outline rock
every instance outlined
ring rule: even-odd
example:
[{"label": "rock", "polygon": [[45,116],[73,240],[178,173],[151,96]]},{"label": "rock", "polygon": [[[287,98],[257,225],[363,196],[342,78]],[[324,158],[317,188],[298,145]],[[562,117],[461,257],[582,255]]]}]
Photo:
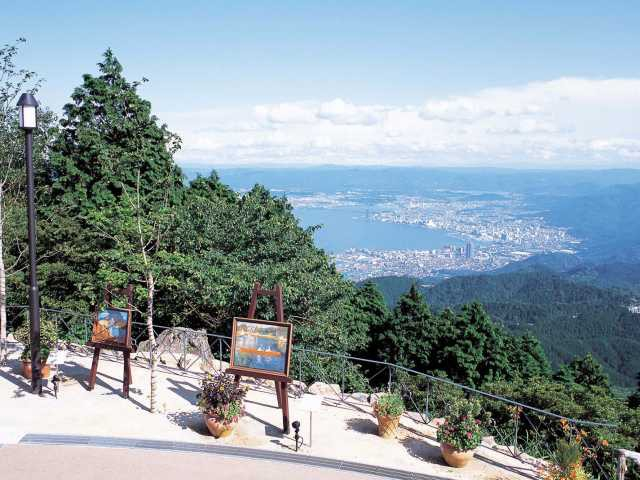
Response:
[{"label": "rock", "polygon": [[6,338],[7,340],[7,342],[16,343],[18,343],[13,333],[9,333]]},{"label": "rock", "polygon": [[431,421],[431,425],[436,428],[443,424],[444,422],[444,418],[435,418]]},{"label": "rock", "polygon": [[301,397],[307,390],[307,385],[303,382],[296,380],[293,381],[293,382],[288,385],[288,389],[289,393],[290,394],[297,397]]},{"label": "rock", "polygon": [[487,436],[482,438],[482,442],[481,444],[486,447],[494,450],[497,444],[494,437],[492,436]]},{"label": "rock", "polygon": [[425,419],[423,417],[424,414],[422,414],[419,412],[411,411],[407,411],[409,412],[405,412],[405,416],[409,418],[413,421],[417,423],[421,423],[423,424],[425,423]]},{"label": "rock", "polygon": [[[192,354],[199,356],[201,363],[201,370],[208,371],[215,369],[214,364],[215,360],[212,354],[208,341],[206,330],[196,330],[180,327],[174,327],[163,330],[156,338],[157,352],[160,352],[161,360],[164,364],[168,358],[175,357],[178,367],[183,368],[186,366],[188,357]],[[137,352],[149,352],[149,341],[145,340],[138,343]]]},{"label": "rock", "polygon": [[321,382],[315,382],[309,387],[307,391],[312,394],[316,395],[327,396],[335,396],[340,394],[341,392],[340,386],[336,384],[328,384]]},{"label": "rock", "polygon": [[69,342],[66,346],[66,350],[67,350],[72,353],[81,354],[86,354],[91,352],[93,350],[89,347],[74,343]]},{"label": "rock", "polygon": [[369,394],[362,392],[357,392],[350,394],[349,398],[361,403],[368,404],[369,402]]}]

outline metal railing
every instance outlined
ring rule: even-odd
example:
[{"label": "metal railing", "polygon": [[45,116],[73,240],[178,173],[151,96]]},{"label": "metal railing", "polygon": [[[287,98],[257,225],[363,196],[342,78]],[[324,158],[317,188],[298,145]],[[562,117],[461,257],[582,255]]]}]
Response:
[{"label": "metal railing", "polygon": [[[414,419],[429,424],[434,418],[445,416],[451,403],[462,396],[479,398],[487,411],[497,412],[501,418],[488,425],[489,433],[493,435],[497,444],[506,446],[505,453],[522,458],[524,453],[539,458],[551,458],[553,453],[552,443],[563,434],[578,438],[588,452],[597,452],[589,462],[593,475],[598,478],[615,479],[615,465],[605,462],[597,433],[616,431],[617,427],[614,423],[576,419],[535,407],[498,395],[399,365],[337,353],[316,350],[293,345],[290,376],[299,382],[321,381],[332,386],[336,398],[343,402],[352,401],[354,392],[361,392],[369,397],[377,391],[399,391],[412,411],[417,413]],[[202,331],[199,335],[206,335],[211,358],[205,358],[205,354],[187,341],[182,341],[177,352],[174,345],[159,343],[155,355],[160,358],[170,355],[174,360],[179,371],[203,374],[202,370],[192,369],[200,362],[213,360],[212,368],[223,369],[224,362],[228,361],[231,348],[231,337]],[[56,321],[60,339],[84,345],[91,337],[92,315],[53,309],[42,309],[43,314]],[[132,342],[137,350],[147,338],[146,323],[134,321],[132,325]],[[13,320],[28,310],[28,306],[10,306]],[[174,327],[154,325],[153,329],[156,339],[165,331]],[[295,395],[304,393],[304,388],[294,388]],[[137,356],[144,355],[146,351],[137,351]]]}]

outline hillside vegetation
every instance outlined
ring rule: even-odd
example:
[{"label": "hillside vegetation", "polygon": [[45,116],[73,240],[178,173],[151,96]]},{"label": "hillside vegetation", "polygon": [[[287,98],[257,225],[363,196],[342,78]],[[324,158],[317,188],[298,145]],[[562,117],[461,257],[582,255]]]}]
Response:
[{"label": "hillside vegetation", "polygon": [[[540,340],[553,366],[557,366],[590,351],[604,366],[614,383],[623,386],[634,385],[636,372],[640,370],[640,315],[631,313],[628,309],[633,295],[620,289],[602,288],[574,281],[548,270],[535,270],[518,272],[455,277],[441,282],[432,287],[418,284],[428,303],[435,311],[450,307],[455,309],[474,301],[482,303],[493,320],[517,335],[529,331]],[[407,278],[386,277],[373,280],[383,293],[388,304],[393,305],[397,299],[397,292],[416,280]]]}]

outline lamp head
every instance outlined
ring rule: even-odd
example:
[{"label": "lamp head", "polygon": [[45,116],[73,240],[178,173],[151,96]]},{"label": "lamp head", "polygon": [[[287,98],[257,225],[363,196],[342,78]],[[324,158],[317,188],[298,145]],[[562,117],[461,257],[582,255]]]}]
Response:
[{"label": "lamp head", "polygon": [[19,125],[21,129],[28,130],[34,130],[37,126],[37,116],[36,114],[38,103],[34,96],[30,93],[23,93],[20,97],[17,104],[19,108]]}]

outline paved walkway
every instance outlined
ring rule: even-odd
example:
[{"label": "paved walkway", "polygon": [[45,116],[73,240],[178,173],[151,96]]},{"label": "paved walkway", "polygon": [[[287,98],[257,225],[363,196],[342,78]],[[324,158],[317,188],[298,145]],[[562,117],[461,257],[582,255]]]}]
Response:
[{"label": "paved walkway", "polygon": [[[246,402],[246,413],[230,437],[218,440],[209,435],[195,404],[201,375],[198,371],[183,372],[168,364],[161,367],[158,380],[160,413],[155,415],[148,413],[148,395],[149,373],[145,361],[135,361],[132,366],[133,380],[130,400],[121,397],[122,361],[116,354],[105,352],[101,358],[95,390],[87,391],[87,382],[92,356],[89,352],[69,355],[63,371],[72,380],[61,385],[60,398],[56,400],[48,391],[43,398],[29,393],[29,383],[19,374],[19,349],[15,347],[8,366],[0,368],[0,444],[16,444],[27,434],[54,434],[180,442],[209,446],[261,450],[274,457],[281,454],[302,455],[368,465],[446,479],[527,480],[537,477],[536,467],[486,446],[480,448],[471,464],[463,469],[453,469],[443,463],[433,427],[408,416],[403,416],[397,440],[386,440],[376,435],[376,421],[368,403],[354,398],[319,397],[305,395],[306,399],[290,398],[291,420],[301,420],[305,446],[296,454],[292,435],[283,435],[281,431],[282,420],[272,383],[249,383],[250,389]],[[313,435],[310,428],[309,403],[313,404]],[[167,452],[156,452],[152,454],[164,456]],[[68,447],[59,447],[64,453]]]},{"label": "paved walkway", "polygon": [[274,480],[293,479],[318,480],[322,479],[351,480],[362,480],[371,477],[363,474],[273,461],[203,454],[100,447],[47,445],[31,445],[19,444],[0,447],[0,477],[4,480],[21,480],[42,478],[72,480],[109,480],[131,478],[137,480],[202,479],[207,478],[242,480]]}]

